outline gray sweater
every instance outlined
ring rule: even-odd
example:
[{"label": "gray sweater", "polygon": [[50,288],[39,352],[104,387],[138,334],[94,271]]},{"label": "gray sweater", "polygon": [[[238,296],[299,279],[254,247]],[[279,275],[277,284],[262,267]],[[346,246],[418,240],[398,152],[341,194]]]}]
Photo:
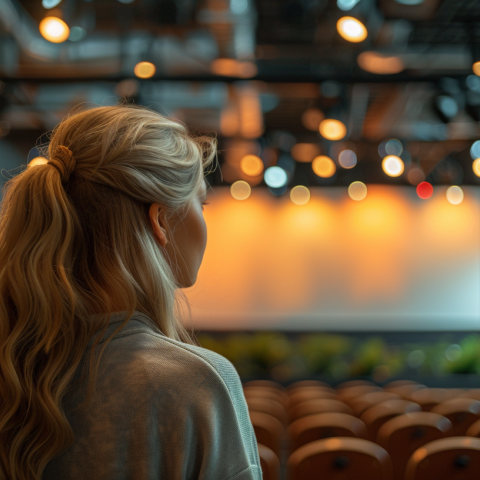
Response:
[{"label": "gray sweater", "polygon": [[[257,444],[238,373],[230,361],[215,352],[168,338],[153,323],[149,317],[137,311],[127,324],[110,342],[102,355],[95,394],[87,407],[72,414],[69,409],[83,399],[84,387],[75,389],[64,398],[64,408],[75,435],[75,443],[48,463],[41,477],[45,480],[262,480]],[[114,331],[125,318],[125,312],[114,313],[102,342]]]}]

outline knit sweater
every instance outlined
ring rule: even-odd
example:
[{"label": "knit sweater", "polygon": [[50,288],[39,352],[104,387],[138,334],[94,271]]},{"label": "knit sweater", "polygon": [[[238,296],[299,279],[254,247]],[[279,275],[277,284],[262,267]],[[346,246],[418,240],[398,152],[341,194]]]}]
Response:
[{"label": "knit sweater", "polygon": [[[148,316],[136,311],[125,327],[110,341],[102,355],[96,383],[96,393],[86,407],[72,413],[70,409],[84,399],[85,384],[68,393],[63,402],[65,413],[75,435],[75,442],[48,463],[41,478],[46,480],[262,480],[262,474],[256,440],[238,373],[230,361],[215,352],[168,338],[158,328]],[[126,312],[113,313],[103,341],[125,320]],[[93,338],[84,355],[89,354]]]}]

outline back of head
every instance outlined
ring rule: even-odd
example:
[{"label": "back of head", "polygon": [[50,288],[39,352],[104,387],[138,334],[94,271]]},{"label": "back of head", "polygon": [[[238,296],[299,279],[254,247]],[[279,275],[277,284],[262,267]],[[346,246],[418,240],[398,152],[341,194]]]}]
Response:
[{"label": "back of head", "polygon": [[[179,321],[181,299],[188,306],[176,283],[175,273],[156,242],[148,217],[148,208],[153,203],[161,203],[173,215],[190,203],[203,180],[204,170],[216,156],[216,138],[191,136],[183,124],[143,107],[118,105],[91,109],[68,116],[53,130],[47,152],[48,164],[31,167],[7,182],[0,212],[0,389],[0,479],[39,479],[48,461],[75,441],[73,432],[63,412],[61,403],[81,362],[89,341],[98,331],[105,332],[109,322],[109,316],[115,309],[112,293],[126,302],[128,316],[108,340],[125,326],[135,309],[147,314],[166,336],[185,342],[196,343]],[[92,345],[89,366],[90,382],[87,394],[91,394],[100,358],[108,342],[104,342],[94,367],[95,348],[102,335]]]}]

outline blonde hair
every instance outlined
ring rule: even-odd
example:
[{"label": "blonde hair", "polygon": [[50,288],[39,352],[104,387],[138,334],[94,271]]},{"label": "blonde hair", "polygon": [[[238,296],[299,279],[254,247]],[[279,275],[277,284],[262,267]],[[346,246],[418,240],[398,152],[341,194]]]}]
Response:
[{"label": "blonde hair", "polygon": [[[116,105],[80,111],[67,116],[52,132],[48,149],[49,164],[28,168],[6,183],[0,216],[0,478],[12,480],[39,480],[46,465],[55,456],[74,442],[74,434],[62,408],[62,399],[72,386],[72,380],[92,337],[100,331],[91,347],[88,370],[90,379],[86,401],[90,398],[102,355],[108,343],[127,323],[135,310],[146,313],[167,337],[188,343],[199,345],[180,322],[182,301],[191,313],[185,296],[178,288],[175,275],[155,239],[148,216],[148,208],[153,203],[161,203],[173,215],[192,201],[204,179],[204,170],[216,157],[216,137],[191,135],[183,124],[144,107],[128,105]],[[114,306],[107,293],[112,290],[128,304],[126,319],[104,343],[94,366],[95,348],[106,332]],[[70,153],[76,163],[67,166]]]}]

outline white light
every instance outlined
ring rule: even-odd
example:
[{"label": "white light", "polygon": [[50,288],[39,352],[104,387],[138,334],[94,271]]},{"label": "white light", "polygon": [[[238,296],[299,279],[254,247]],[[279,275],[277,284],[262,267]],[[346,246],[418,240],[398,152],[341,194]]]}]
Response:
[{"label": "white light", "polygon": [[446,193],[447,199],[451,204],[456,205],[460,204],[463,200],[464,199],[464,195],[463,191],[460,187],[456,186],[451,186],[447,189]]},{"label": "white light", "polygon": [[476,140],[472,145],[470,150],[470,154],[472,159],[475,160],[478,158],[480,158],[480,140]]},{"label": "white light", "polygon": [[50,9],[56,6],[61,3],[62,0],[42,0],[42,6],[46,9]]},{"label": "white light", "polygon": [[342,167],[347,169],[352,168],[357,164],[357,157],[355,153],[351,150],[343,150],[339,155],[339,162]]},{"label": "white light", "polygon": [[340,10],[344,11],[348,11],[352,9],[360,0],[337,0],[337,5]]},{"label": "white light", "polygon": [[277,166],[273,166],[266,169],[264,176],[265,183],[272,188],[278,188],[284,186],[288,180],[286,171]]},{"label": "white light", "polygon": [[352,37],[359,37],[363,34],[363,30],[359,24],[359,23],[352,20],[346,20],[343,25],[343,29],[345,33]]}]

